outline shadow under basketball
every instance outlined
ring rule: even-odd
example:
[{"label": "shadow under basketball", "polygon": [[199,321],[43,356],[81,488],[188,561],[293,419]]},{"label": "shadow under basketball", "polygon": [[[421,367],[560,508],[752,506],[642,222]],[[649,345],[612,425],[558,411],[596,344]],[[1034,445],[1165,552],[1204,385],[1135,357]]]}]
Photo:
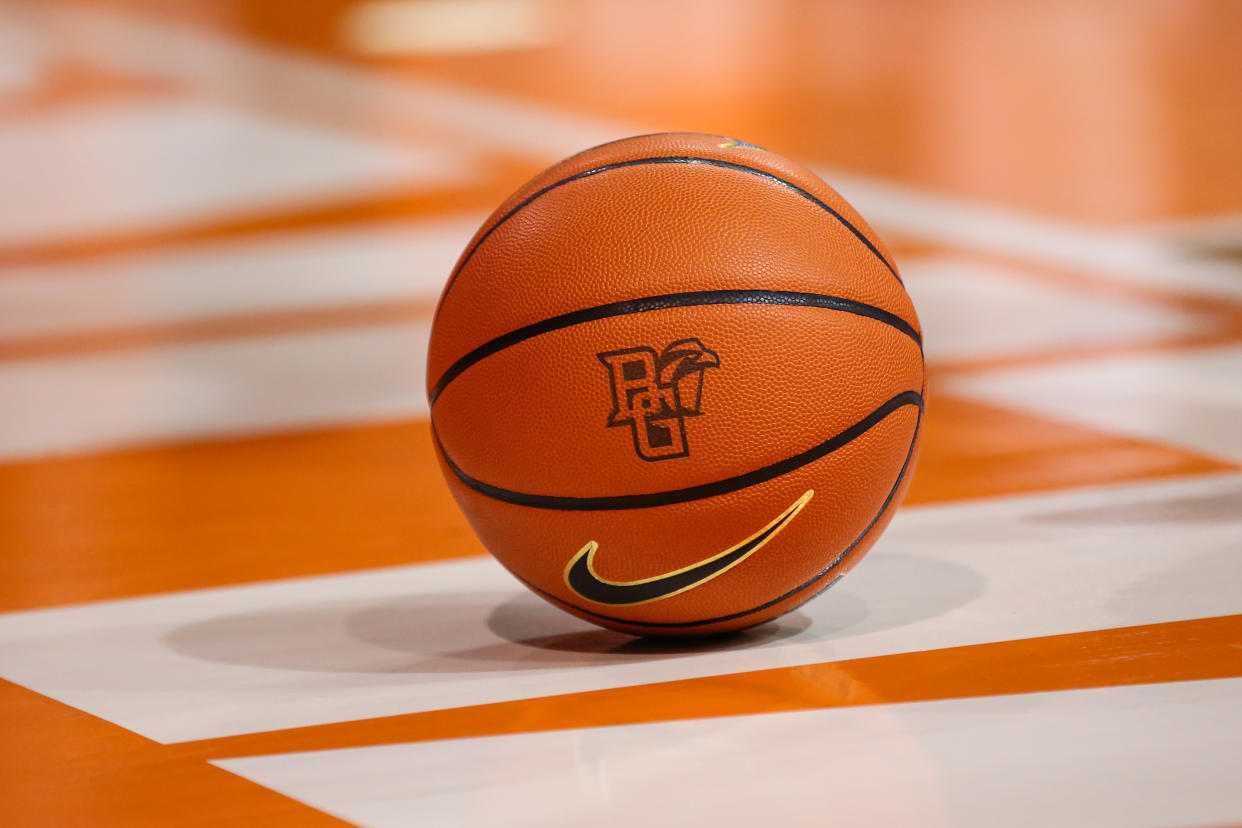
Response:
[{"label": "shadow under basketball", "polygon": [[[982,592],[984,581],[978,572],[944,560],[895,554],[878,554],[861,564],[869,572],[868,600],[852,589],[859,579],[836,586],[804,608],[767,623],[728,635],[697,639],[639,639],[599,628],[565,613],[524,590],[461,592],[310,603],[266,611],[230,614],[189,623],[166,634],[162,640],[170,649],[193,659],[290,671],[371,674],[448,674],[604,666],[784,645],[813,646],[928,620],[970,602]],[[831,648],[824,648],[817,660],[831,660]]]}]

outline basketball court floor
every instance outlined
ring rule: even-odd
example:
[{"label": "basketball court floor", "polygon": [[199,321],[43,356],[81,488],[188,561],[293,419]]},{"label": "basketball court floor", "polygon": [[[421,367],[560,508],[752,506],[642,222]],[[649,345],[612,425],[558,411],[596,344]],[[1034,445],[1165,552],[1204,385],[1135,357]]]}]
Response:
[{"label": "basketball court floor", "polygon": [[[16,826],[909,826],[1242,826],[1242,5],[1226,1],[1053,0],[1049,3],[573,0],[48,1],[0,4],[0,824]],[[891,246],[924,324],[930,387],[922,458],[904,507],[867,559],[837,587],[783,619],[714,643],[648,642],[594,628],[536,599],[485,554],[446,491],[430,446],[423,372],[431,310],[457,254],[487,213],[526,178],[572,152],[625,135],[677,129],[734,135],[810,164],[858,208]]]}]

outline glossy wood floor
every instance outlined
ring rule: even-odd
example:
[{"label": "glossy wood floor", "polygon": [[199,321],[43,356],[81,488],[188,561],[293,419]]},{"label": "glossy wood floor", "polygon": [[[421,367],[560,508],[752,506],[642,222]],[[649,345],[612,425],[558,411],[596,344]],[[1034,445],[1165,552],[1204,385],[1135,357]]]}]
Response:
[{"label": "glossy wood floor", "polygon": [[[0,4],[0,824],[17,826],[312,825],[412,826],[711,825],[1143,826],[1173,828],[1242,825],[1242,101],[1242,6],[1234,2],[1057,0],[1048,3],[578,0],[48,1]],[[736,136],[809,163],[853,202],[890,243],[924,322],[931,380],[924,452],[906,505],[868,559],[835,589],[781,621],[711,644],[651,643],[597,630],[541,603],[486,557],[442,485],[429,442],[422,374],[431,308],[458,252],[488,211],[526,178],[565,155],[618,136],[687,129]]]}]

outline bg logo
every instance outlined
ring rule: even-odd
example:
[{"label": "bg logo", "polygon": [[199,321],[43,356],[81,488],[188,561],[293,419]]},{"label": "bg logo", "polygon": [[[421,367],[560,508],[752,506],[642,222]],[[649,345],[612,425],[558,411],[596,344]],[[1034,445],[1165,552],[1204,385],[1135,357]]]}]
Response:
[{"label": "bg logo", "polygon": [[606,425],[610,427],[626,425],[630,427],[636,452],[643,460],[654,461],[688,456],[689,450],[685,430],[685,417],[699,416],[704,370],[720,366],[717,355],[706,349],[698,339],[691,338],[677,341],[667,346],[659,355],[651,347],[639,347],[596,354],[608,370],[613,398],[613,409]]}]

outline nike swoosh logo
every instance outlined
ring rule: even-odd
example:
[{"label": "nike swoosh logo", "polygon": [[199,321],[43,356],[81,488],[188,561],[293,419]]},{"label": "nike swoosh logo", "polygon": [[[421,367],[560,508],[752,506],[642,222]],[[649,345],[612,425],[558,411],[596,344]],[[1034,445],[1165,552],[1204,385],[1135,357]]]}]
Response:
[{"label": "nike swoosh logo", "polygon": [[814,495],[814,490],[809,490],[770,523],[739,543],[709,558],[683,568],[646,579],[624,582],[611,581],[600,577],[595,571],[594,560],[599,547],[596,541],[590,541],[570,560],[564,571],[564,581],[573,592],[583,598],[596,603],[613,606],[634,605],[665,599],[697,587],[738,565],[765,545],[792,521]]}]

